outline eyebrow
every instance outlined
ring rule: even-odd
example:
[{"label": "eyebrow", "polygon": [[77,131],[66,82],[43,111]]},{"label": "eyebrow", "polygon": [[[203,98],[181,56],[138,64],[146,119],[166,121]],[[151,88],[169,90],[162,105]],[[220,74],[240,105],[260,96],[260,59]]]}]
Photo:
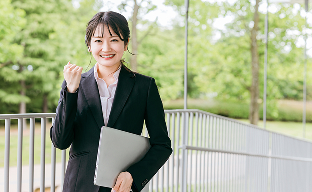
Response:
[{"label": "eyebrow", "polygon": [[[92,36],[95,38],[104,38],[101,36]],[[110,38],[116,37],[120,37],[116,35],[117,36],[110,36]]]}]

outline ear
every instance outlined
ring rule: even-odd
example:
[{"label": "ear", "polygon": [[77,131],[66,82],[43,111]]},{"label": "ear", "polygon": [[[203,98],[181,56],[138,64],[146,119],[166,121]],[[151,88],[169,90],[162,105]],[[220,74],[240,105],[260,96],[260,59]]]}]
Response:
[{"label": "ear", "polygon": [[128,40],[124,47],[124,51],[127,51],[127,49],[129,42],[129,38]]},{"label": "ear", "polygon": [[91,49],[89,45],[88,48],[88,52],[91,52]]}]

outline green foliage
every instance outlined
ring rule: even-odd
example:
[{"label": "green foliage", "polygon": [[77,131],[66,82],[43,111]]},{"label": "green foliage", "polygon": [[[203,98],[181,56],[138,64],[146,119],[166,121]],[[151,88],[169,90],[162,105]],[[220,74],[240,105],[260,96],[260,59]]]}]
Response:
[{"label": "green foliage", "polygon": [[[217,40],[210,39],[200,33],[190,33],[190,39],[197,39],[189,42],[189,55],[190,60],[189,65],[192,71],[192,66],[201,71],[196,73],[194,81],[202,95],[213,93],[218,93],[217,100],[223,100],[238,101],[248,103],[250,98],[249,90],[251,85],[251,64],[250,41],[250,32],[253,26],[253,16],[254,2],[245,0],[237,0],[233,5],[227,2],[209,5],[218,7],[219,13],[218,17],[231,17],[233,20],[225,26],[225,29],[219,30],[221,38]],[[303,47],[298,45],[298,39],[302,38],[302,28],[305,19],[301,17],[300,12],[302,9],[295,5],[282,6],[278,5],[270,5],[277,7],[276,12],[269,14],[270,21],[269,42],[268,79],[267,85],[268,109],[268,116],[277,118],[286,114],[277,109],[276,99],[302,99],[303,79]],[[260,30],[258,36],[259,53],[260,63],[260,99],[263,95],[263,75],[264,51],[264,13],[260,13]],[[201,53],[200,56],[190,54],[194,50],[195,53]],[[191,6],[196,7],[195,3],[199,4],[196,0]],[[199,26],[205,22],[201,20]],[[308,78],[308,84],[312,81]],[[210,21],[206,17],[205,21]],[[211,30],[206,30],[208,34]],[[200,47],[203,44],[207,45]]]},{"label": "green foliage", "polygon": [[[22,46],[14,43],[11,43],[14,38],[15,34],[25,25],[25,19],[23,18],[25,14],[23,10],[19,9],[14,9],[14,7],[10,4],[10,0],[2,0],[0,3],[0,63],[5,63],[13,58],[16,59],[22,56],[22,52],[23,48]],[[0,69],[5,66],[0,64]]]},{"label": "green foliage", "polygon": [[23,51],[23,46],[13,42],[15,35],[17,35],[21,29],[21,28],[25,26],[25,21],[24,17],[25,13],[23,10],[14,8],[11,4],[10,0],[4,0],[0,2],[0,105],[2,105],[0,109],[6,111],[13,111],[3,103],[11,104],[15,104],[22,100],[29,101],[29,98],[25,97],[21,97],[16,89],[16,85],[15,82],[21,79],[21,76],[15,74],[13,70],[8,66],[12,66],[12,63],[17,61],[18,59],[22,57]]},{"label": "green foliage", "polygon": [[[249,104],[242,102],[236,102],[225,100],[215,100],[207,99],[209,100],[193,99],[188,99],[188,109],[197,109],[205,111],[227,117],[231,118],[240,119],[248,119],[249,115]],[[267,106],[267,110],[272,110],[274,107],[274,113],[267,114],[266,119],[269,121],[285,121],[298,122],[302,122],[302,107],[301,103],[297,102],[295,106],[291,105],[284,105],[275,101],[273,102],[269,102]],[[183,100],[176,100],[172,101],[168,101],[164,102],[164,108],[169,110],[170,109],[183,109]],[[312,123],[312,110],[308,108],[306,115],[306,121]],[[260,105],[259,115],[261,120],[263,118],[263,109]],[[275,106],[270,105],[273,103]]]},{"label": "green foliage", "polygon": [[[41,112],[45,96],[48,100],[49,111],[54,113],[59,97],[60,86],[63,80],[62,68],[69,61],[83,67],[85,72],[93,66],[95,62],[84,43],[86,24],[95,13],[103,6],[103,2],[96,0],[92,1],[84,0],[74,1],[80,5],[74,7],[71,0],[60,1],[48,0],[37,1],[33,0],[1,0],[0,5],[0,113],[17,113],[19,102],[27,102],[27,112]],[[254,1],[238,0],[233,4],[219,1],[212,3],[202,0],[191,0],[189,11],[188,62],[188,96],[192,98],[207,99],[213,98],[221,103],[211,106],[200,105],[190,106],[231,117],[238,118],[248,118],[249,107],[251,76],[250,31],[252,27]],[[301,32],[305,23],[299,12],[304,10],[297,5],[271,4],[277,9],[269,13],[269,49],[267,93],[268,119],[301,121],[302,116],[300,110],[294,114],[278,105],[277,100],[282,99],[302,100],[303,80],[303,47],[297,43],[303,37]],[[155,78],[163,101],[183,98],[183,86],[185,42],[185,31],[184,26],[185,12],[184,1],[176,0],[166,0],[165,4],[171,7],[180,14],[177,18],[167,18],[172,20],[173,26],[167,27],[161,27],[158,23],[147,20],[144,15],[159,9],[149,0],[140,8],[139,21],[138,40],[145,38],[140,42],[138,50],[138,72]],[[258,40],[260,64],[260,96],[259,103],[262,104],[263,90],[264,34],[264,13],[260,12],[260,18]],[[229,17],[233,20],[227,24],[223,30],[214,29],[214,22],[223,17]],[[133,4],[133,0],[124,0],[119,7],[122,13],[130,11]],[[308,99],[312,99],[312,76],[308,76]],[[22,88],[20,83],[23,79],[26,84],[26,96],[20,96]],[[131,55],[126,53],[125,57],[126,61],[130,60]],[[312,69],[308,67],[308,74],[312,73]],[[129,18],[129,27],[133,18]],[[312,63],[309,57],[308,66]]]},{"label": "green foliage", "polygon": [[183,48],[178,48],[176,44],[180,44],[179,40],[174,43],[169,42],[174,39],[174,34],[172,31],[164,30],[163,31],[159,30],[155,35],[147,37],[140,47],[138,57],[139,71],[144,74],[155,78],[159,88],[160,94],[163,99],[176,99],[180,95],[183,88]]},{"label": "green foliage", "polygon": [[[11,20],[7,19],[1,19],[2,11],[0,14],[0,26],[6,29],[6,35],[2,35],[7,39],[0,39],[0,45],[4,43],[11,45],[10,49],[4,49],[0,46],[0,53],[8,57],[1,57],[0,64],[0,103],[5,104],[11,104],[11,107],[17,108],[20,102],[28,102],[27,112],[42,112],[43,103],[45,96],[48,100],[48,106],[51,112],[55,110],[59,96],[60,86],[63,80],[62,70],[64,66],[69,61],[78,65],[87,66],[89,62],[89,56],[84,41],[85,27],[88,20],[97,12],[93,8],[97,6],[101,7],[101,3],[97,2],[83,1],[79,2],[81,6],[75,10],[71,0],[62,1],[44,0],[39,1],[29,0],[26,1],[12,0],[12,4],[8,0],[0,3],[7,3],[6,15],[12,15]],[[19,92],[23,89],[20,84],[21,80],[25,81],[26,87],[26,96],[21,96]],[[0,112],[6,112],[5,110]]]}]

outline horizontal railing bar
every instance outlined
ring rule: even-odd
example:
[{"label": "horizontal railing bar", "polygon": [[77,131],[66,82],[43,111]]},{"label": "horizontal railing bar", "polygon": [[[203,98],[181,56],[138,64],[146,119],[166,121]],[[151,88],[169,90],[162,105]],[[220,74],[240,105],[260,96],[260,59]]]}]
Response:
[{"label": "horizontal railing bar", "polygon": [[27,113],[23,114],[0,114],[0,120],[5,119],[10,119],[27,118],[50,118],[55,117],[56,114],[54,113]]},{"label": "horizontal railing bar", "polygon": [[[255,128],[262,131],[270,133],[272,133],[283,136],[284,137],[295,139],[306,142],[311,143],[311,141],[306,139],[290,136],[286,135],[273,131],[264,129],[259,127],[255,125],[245,123],[237,120],[222,116],[214,114],[204,111],[196,109],[175,109],[173,110],[164,110],[166,114],[167,113],[175,113],[192,112],[196,112],[208,115],[219,118],[223,119],[240,124],[241,125],[245,125],[249,127]],[[51,118],[55,117],[56,114],[54,113],[27,113],[23,114],[0,114],[0,120],[9,119],[28,118],[42,118],[46,117],[47,118]]]},{"label": "horizontal railing bar", "polygon": [[191,146],[185,145],[187,146],[180,146],[178,147],[179,149],[194,150],[200,151],[215,152],[225,153],[241,155],[251,156],[258,157],[271,158],[285,160],[301,161],[308,162],[312,162],[312,158],[301,158],[287,157],[277,156],[267,155],[255,154],[251,153],[239,152],[223,150],[209,148],[197,147]]},{"label": "horizontal railing bar", "polygon": [[164,110],[166,114],[167,113],[174,113],[193,112],[197,112],[208,115],[219,118],[223,119],[240,124],[241,125],[245,125],[252,128],[255,128],[264,132],[272,133],[283,136],[289,138],[295,139],[306,142],[311,143],[311,140],[306,139],[302,138],[300,138],[292,136],[285,135],[271,130],[264,129],[252,124],[248,124],[237,120],[222,116],[215,114],[200,110],[196,109],[175,109],[173,110]]}]

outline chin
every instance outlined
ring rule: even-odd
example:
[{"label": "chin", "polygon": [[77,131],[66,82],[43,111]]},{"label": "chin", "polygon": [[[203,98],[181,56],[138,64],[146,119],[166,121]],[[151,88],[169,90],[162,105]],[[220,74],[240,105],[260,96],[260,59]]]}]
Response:
[{"label": "chin", "polygon": [[97,62],[99,65],[107,67],[110,67],[120,64],[120,62],[106,63],[101,62]]}]

